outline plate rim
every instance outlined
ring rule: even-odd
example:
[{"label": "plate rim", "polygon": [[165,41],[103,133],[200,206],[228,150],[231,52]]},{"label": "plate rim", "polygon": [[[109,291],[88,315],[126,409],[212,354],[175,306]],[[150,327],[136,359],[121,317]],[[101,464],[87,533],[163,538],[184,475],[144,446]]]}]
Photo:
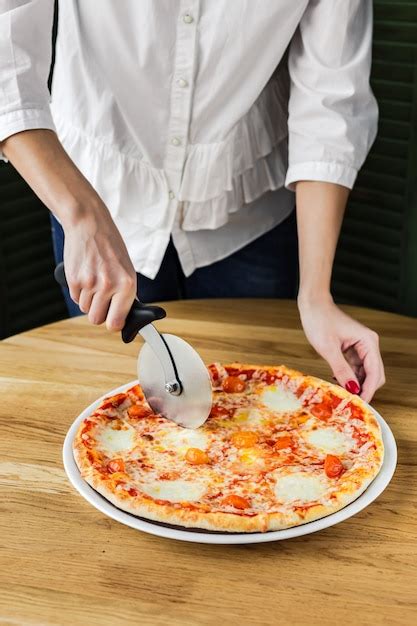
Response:
[{"label": "plate rim", "polygon": [[390,483],[395,471],[397,463],[397,447],[395,438],[388,424],[380,414],[374,408],[367,404],[380,424],[384,446],[384,458],[380,471],[363,493],[352,502],[336,512],[314,521],[289,528],[261,533],[213,533],[184,529],[173,528],[139,518],[118,508],[96,491],[82,478],[73,456],[72,445],[74,437],[80,423],[98,407],[105,398],[125,391],[138,383],[136,379],[107,392],[94,401],[80,413],[70,426],[65,437],[62,453],[64,469],[71,484],[80,495],[95,508],[105,515],[118,522],[137,530],[160,537],[195,543],[230,545],[236,545],[268,542],[289,539],[314,533],[342,522],[360,512],[380,496]]}]

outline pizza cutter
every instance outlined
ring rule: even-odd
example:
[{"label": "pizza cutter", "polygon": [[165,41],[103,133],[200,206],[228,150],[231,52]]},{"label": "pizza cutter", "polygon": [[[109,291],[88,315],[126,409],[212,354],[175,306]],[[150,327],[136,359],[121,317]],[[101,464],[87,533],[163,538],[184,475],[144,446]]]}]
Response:
[{"label": "pizza cutter", "polygon": [[[139,333],[145,341],[139,353],[137,366],[138,378],[147,401],[153,410],[178,424],[187,428],[196,429],[205,422],[210,412],[212,404],[212,392],[210,379],[207,368],[199,355],[191,345],[179,337],[171,334],[160,334],[152,323],[166,316],[166,312],[162,307],[145,304],[136,299],[133,303],[121,332],[124,343],[131,343]],[[55,278],[61,286],[67,286],[64,269],[64,264],[60,263],[55,270]]]}]

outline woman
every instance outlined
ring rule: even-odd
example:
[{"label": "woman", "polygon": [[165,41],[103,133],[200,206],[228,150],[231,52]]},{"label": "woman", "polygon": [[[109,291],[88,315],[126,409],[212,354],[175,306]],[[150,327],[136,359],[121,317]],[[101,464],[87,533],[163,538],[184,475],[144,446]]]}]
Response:
[{"label": "woman", "polygon": [[54,0],[10,0],[0,16],[1,45],[0,139],[4,156],[11,161],[59,221],[54,228],[58,254],[65,233],[64,259],[71,297],[95,325],[105,322],[110,330],[120,330],[137,290],[144,301],[183,297],[240,296],[293,297],[296,281],[297,244],[294,203],[297,215],[299,259],[298,305],[303,327],[312,346],[329,363],[337,382],[369,401],[385,377],[376,334],[342,312],[331,299],[330,282],[334,254],[348,194],[375,136],[378,110],[369,86],[372,15],[371,0],[277,0],[270,2],[187,0],[124,0],[123,5],[109,0],[68,0],[60,4],[59,28],[51,104],[47,88]]}]

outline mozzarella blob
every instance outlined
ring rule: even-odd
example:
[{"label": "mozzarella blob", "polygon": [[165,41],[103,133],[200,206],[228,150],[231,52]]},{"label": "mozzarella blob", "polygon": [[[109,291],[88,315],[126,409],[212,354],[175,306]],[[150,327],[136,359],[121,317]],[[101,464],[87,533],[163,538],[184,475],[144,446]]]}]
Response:
[{"label": "mozzarella blob", "polygon": [[284,476],[276,475],[276,483],[274,489],[275,495],[278,500],[284,503],[288,503],[298,501],[305,503],[320,500],[326,492],[327,488],[326,484],[317,477],[308,475],[301,472],[295,472]]},{"label": "mozzarella blob", "polygon": [[208,438],[206,434],[198,430],[193,430],[184,428],[180,428],[171,431],[159,433],[159,442],[162,447],[167,450],[173,450],[180,454],[184,454],[190,448],[195,448],[204,449],[208,447]]},{"label": "mozzarella blob", "polygon": [[115,453],[121,452],[127,450],[131,450],[135,444],[135,431],[133,428],[129,427],[125,429],[119,430],[114,429],[107,425],[100,433],[97,438],[105,450]]},{"label": "mozzarella blob", "polygon": [[186,502],[197,501],[203,496],[206,490],[206,486],[202,483],[194,482],[188,482],[184,480],[178,479],[179,480],[153,482],[153,483],[142,484],[140,487],[142,491],[153,498],[175,502]]},{"label": "mozzarella blob", "polygon": [[302,409],[302,403],[296,395],[289,390],[279,386],[273,385],[265,388],[261,394],[261,400],[264,405],[271,410],[277,412],[294,412]]},{"label": "mozzarella blob", "polygon": [[333,428],[320,428],[318,429],[309,431],[305,436],[309,444],[313,446],[324,453],[337,454],[343,454],[354,448],[354,441],[349,437],[343,433]]}]

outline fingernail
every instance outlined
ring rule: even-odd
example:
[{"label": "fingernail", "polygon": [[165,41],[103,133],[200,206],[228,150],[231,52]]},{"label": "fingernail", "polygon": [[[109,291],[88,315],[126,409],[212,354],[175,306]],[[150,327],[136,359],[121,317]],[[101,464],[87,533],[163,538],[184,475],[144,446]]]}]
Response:
[{"label": "fingernail", "polygon": [[359,394],[360,390],[360,387],[358,383],[354,380],[351,380],[347,382],[345,386],[346,390],[353,394]]}]

